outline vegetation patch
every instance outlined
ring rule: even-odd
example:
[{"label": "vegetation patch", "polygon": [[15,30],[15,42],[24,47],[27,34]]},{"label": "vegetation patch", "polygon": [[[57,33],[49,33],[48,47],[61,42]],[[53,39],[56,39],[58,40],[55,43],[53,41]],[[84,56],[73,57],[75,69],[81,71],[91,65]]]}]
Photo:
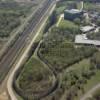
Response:
[{"label": "vegetation patch", "polygon": [[[51,30],[49,34],[48,32],[48,34],[44,39],[40,47],[40,52],[41,56],[49,62],[52,66],[52,67],[58,71],[62,71],[65,67],[66,68],[72,64],[73,64],[81,60],[90,56],[92,56],[93,53],[97,51],[95,47],[87,46],[82,46],[78,47],[73,44],[72,42],[68,41],[68,35],[69,37],[69,41],[72,38],[70,33],[68,33],[67,29],[64,33],[61,29],[61,31],[58,30],[60,29],[54,28],[52,29]],[[74,32],[72,35],[73,37]]]},{"label": "vegetation patch", "polygon": [[33,8],[32,7],[32,5],[21,5],[13,1],[9,2],[11,1],[0,1],[0,37],[9,37],[11,32],[21,24],[22,18],[25,18],[27,14],[28,11],[29,13],[29,9]]},{"label": "vegetation patch", "polygon": [[42,63],[38,61],[39,60],[33,57],[31,57],[31,59],[25,64],[24,68],[18,78],[17,81],[19,85],[19,86],[23,91],[28,92],[41,92],[46,91],[49,87],[50,89],[50,87],[52,84],[52,76],[51,72],[47,69],[46,69]]},{"label": "vegetation patch", "polygon": [[[80,62],[75,64],[71,66],[62,73],[60,74],[61,76],[60,87],[58,89],[51,97],[49,96],[47,100],[52,100],[49,98],[53,98],[53,100],[62,100],[60,99],[65,100],[80,100],[81,96],[86,93],[87,93],[87,91],[95,86],[100,82],[100,77],[99,79],[100,74],[100,70],[99,70],[94,66],[93,65],[90,59],[85,59],[81,61]],[[94,97],[97,98],[100,96],[99,93],[100,92],[96,92]],[[100,99],[95,99],[98,100]],[[91,100],[90,98],[89,100]],[[93,100],[95,100],[94,98]]]}]

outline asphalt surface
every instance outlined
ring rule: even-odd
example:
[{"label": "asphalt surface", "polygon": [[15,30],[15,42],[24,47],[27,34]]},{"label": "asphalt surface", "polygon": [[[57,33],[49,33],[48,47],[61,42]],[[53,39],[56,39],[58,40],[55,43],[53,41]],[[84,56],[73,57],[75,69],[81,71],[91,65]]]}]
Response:
[{"label": "asphalt surface", "polygon": [[[18,56],[20,52],[27,44],[27,39],[33,30],[35,31],[35,27],[42,17],[43,15],[46,11],[50,4],[50,2],[51,4],[53,0],[46,0],[42,6],[40,6],[42,7],[38,9],[36,13],[35,13],[33,17],[29,23],[27,27],[22,33],[18,39],[16,41],[11,48],[8,49],[8,51],[5,56],[1,59],[0,64],[0,83],[2,83],[2,82],[11,68],[13,63],[14,63]],[[35,33],[34,31],[33,33]]]}]

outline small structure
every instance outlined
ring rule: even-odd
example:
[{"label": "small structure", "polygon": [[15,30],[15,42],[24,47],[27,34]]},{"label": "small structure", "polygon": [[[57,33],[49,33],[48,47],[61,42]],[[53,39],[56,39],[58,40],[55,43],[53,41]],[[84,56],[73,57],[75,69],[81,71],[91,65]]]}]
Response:
[{"label": "small structure", "polygon": [[90,32],[95,30],[95,27],[93,26],[83,26],[85,27],[81,27],[80,30],[84,33]]},{"label": "small structure", "polygon": [[76,9],[72,9],[70,10],[65,10],[64,13],[64,19],[70,20],[74,20],[76,18],[81,18],[82,14],[83,16],[83,11],[81,10]]},{"label": "small structure", "polygon": [[78,44],[91,45],[100,46],[100,41],[98,40],[89,40],[86,36],[86,34],[81,34],[83,35],[76,35],[75,39],[75,43]]}]

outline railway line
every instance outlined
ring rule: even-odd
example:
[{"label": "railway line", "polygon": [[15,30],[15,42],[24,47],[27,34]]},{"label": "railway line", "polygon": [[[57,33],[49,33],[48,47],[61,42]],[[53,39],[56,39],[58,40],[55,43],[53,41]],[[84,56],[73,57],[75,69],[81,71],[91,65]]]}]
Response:
[{"label": "railway line", "polygon": [[[13,44],[11,48],[9,48],[7,52],[3,58],[1,59],[0,64],[0,85],[5,78],[7,74],[12,67],[12,63],[13,65],[14,63],[21,51],[22,49],[23,51],[23,49],[27,44],[27,38],[31,35],[32,31],[35,31],[35,26],[36,28],[37,23],[39,23],[39,22],[46,11],[50,5],[54,0],[46,0],[40,8],[39,8],[30,21],[27,27],[21,34],[14,44]],[[34,34],[32,35],[35,35],[35,32],[33,32]]]}]

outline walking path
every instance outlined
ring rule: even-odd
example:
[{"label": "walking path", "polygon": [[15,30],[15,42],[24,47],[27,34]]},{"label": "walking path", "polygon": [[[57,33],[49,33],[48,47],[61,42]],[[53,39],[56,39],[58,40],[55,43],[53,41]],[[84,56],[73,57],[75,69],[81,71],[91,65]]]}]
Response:
[{"label": "walking path", "polygon": [[64,14],[61,14],[59,19],[56,25],[58,27],[62,19],[63,17],[64,19]]},{"label": "walking path", "polygon": [[91,98],[93,93],[98,89],[100,88],[100,84],[97,85],[87,92],[80,100],[85,100],[90,97]]}]

